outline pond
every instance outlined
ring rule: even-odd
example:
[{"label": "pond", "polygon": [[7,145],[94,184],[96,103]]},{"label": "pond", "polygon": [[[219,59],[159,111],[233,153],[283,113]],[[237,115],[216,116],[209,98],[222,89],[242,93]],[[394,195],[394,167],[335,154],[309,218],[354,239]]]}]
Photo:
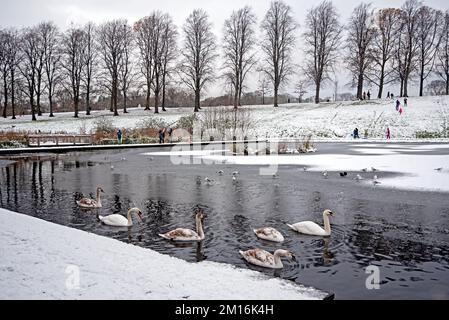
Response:
[{"label": "pond", "polygon": [[[150,156],[143,153],[165,151],[154,148],[59,154],[41,154],[0,160],[0,207],[30,215],[59,224],[91,232],[150,249],[192,262],[207,260],[232,264],[242,268],[249,268],[334,293],[336,299],[449,299],[449,197],[444,193],[380,188],[359,184],[350,179],[340,179],[336,173],[324,180],[319,172],[304,171],[302,167],[291,165],[280,166],[277,177],[259,175],[259,167],[228,164],[203,165],[199,164],[173,165],[167,156]],[[283,270],[274,271],[248,265],[237,252],[255,247],[273,251],[279,248],[288,249],[296,255],[297,262],[285,261]],[[177,244],[161,238],[158,234],[180,227],[195,228],[194,215],[198,208],[204,209],[206,238],[201,244]],[[308,220],[322,224],[322,211],[329,208],[334,211],[331,238],[324,238],[301,235],[290,230],[285,224]],[[127,209],[135,206],[142,208],[144,220],[129,228],[115,228],[100,224],[95,216],[116,213],[126,214]],[[282,232],[286,240],[281,245],[257,239],[251,229],[265,226],[273,226]],[[80,210],[75,201],[83,196],[93,197],[97,186],[103,187],[105,193],[102,199],[103,208],[92,211]],[[367,278],[366,267],[379,266],[381,283],[379,290],[367,290],[365,283]],[[234,182],[231,173],[237,169],[240,173],[238,179]],[[211,185],[205,182],[206,176],[215,180]],[[220,170],[224,171],[222,177],[216,173]]]}]

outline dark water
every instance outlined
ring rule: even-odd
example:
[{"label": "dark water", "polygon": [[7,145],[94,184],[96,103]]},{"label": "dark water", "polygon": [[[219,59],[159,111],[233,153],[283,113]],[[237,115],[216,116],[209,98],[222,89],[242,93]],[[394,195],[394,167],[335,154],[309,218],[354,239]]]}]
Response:
[{"label": "dark water", "polygon": [[[0,207],[27,214],[60,224],[84,230],[148,248],[193,262],[205,260],[229,263],[245,268],[249,268],[335,293],[335,299],[449,299],[449,198],[448,194],[405,191],[364,186],[349,179],[340,179],[336,173],[324,181],[319,173],[305,172],[297,166],[281,166],[278,179],[259,175],[259,167],[227,165],[172,165],[168,157],[154,157],[153,161],[142,153],[156,150],[136,150],[19,157],[13,162],[0,160]],[[129,207],[138,206],[144,211],[144,223],[138,223],[130,228],[117,228],[101,225],[96,218],[96,211],[81,211],[74,202],[82,196],[93,196],[97,186],[102,186],[106,192],[100,214],[125,213]],[[239,256],[238,250],[257,247],[272,251],[282,247],[291,251],[297,256],[298,262],[285,262],[282,271],[272,271],[247,265]],[[196,208],[203,208],[207,216],[205,223],[206,240],[201,244],[175,244],[160,238],[156,234],[178,227],[194,228],[194,216]],[[336,214],[332,222],[332,236],[328,239],[301,235],[289,230],[285,224],[311,219],[322,225],[322,210],[331,208]],[[258,240],[252,232],[252,227],[273,226],[284,234],[286,241],[281,245]],[[379,266],[381,281],[380,290],[367,290],[365,268],[370,265]],[[231,174],[235,169],[240,171],[239,180],[232,181]],[[204,183],[206,175],[217,180],[211,186]],[[222,178],[215,173],[220,169],[226,171]]]}]

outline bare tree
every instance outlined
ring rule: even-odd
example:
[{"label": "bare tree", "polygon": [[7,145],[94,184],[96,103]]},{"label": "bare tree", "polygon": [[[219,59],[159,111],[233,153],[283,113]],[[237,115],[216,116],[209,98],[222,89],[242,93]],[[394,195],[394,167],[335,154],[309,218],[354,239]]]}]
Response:
[{"label": "bare tree", "polygon": [[11,113],[12,119],[16,119],[15,111],[16,97],[16,91],[21,87],[17,85],[18,83],[17,79],[18,77],[18,70],[21,59],[20,42],[20,38],[17,30],[12,29],[8,31],[9,39],[6,54],[7,52],[7,58],[9,67],[9,71],[11,95]]},{"label": "bare tree", "polygon": [[423,97],[424,91],[424,80],[432,73],[435,62],[437,49],[441,40],[440,30],[440,25],[443,21],[442,20],[443,15],[441,11],[433,9],[427,6],[421,6],[417,12],[417,40],[419,49],[418,50],[419,78],[420,82],[419,89],[419,95]]},{"label": "bare tree", "polygon": [[138,48],[139,48],[140,56],[141,73],[142,73],[145,79],[146,91],[146,103],[145,110],[150,110],[150,106],[151,90],[153,79],[153,51],[152,46],[153,42],[152,40],[155,21],[155,12],[151,15],[143,18],[136,22],[134,26],[134,30],[136,34],[136,40]]},{"label": "bare tree", "polygon": [[401,9],[402,11],[402,24],[399,30],[399,35],[397,35],[398,40],[397,53],[396,57],[397,59],[397,65],[401,82],[401,89],[400,96],[408,96],[408,85],[411,78],[412,72],[416,70],[419,45],[416,36],[418,27],[417,18],[417,13],[422,4],[417,0],[407,0]]},{"label": "bare tree", "polygon": [[265,56],[264,60],[266,65],[265,70],[273,85],[274,95],[274,107],[278,107],[278,94],[281,85],[285,84],[293,71],[293,66],[291,58],[295,43],[295,33],[297,25],[293,17],[291,7],[280,1],[273,1],[261,24],[261,28],[264,34],[261,47],[262,51]]},{"label": "bare tree", "polygon": [[262,97],[262,104],[265,105],[265,98],[271,91],[270,84],[270,80],[268,77],[266,72],[262,70],[259,70],[258,91],[258,92]]},{"label": "bare tree", "polygon": [[323,82],[329,79],[330,73],[337,59],[337,55],[342,33],[342,27],[338,20],[338,15],[336,9],[331,1],[324,1],[319,5],[309,10],[306,19],[306,32],[304,32],[306,61],[305,62],[305,74],[315,85],[315,103],[320,103],[320,90]]},{"label": "bare tree", "polygon": [[436,66],[436,74],[442,78],[445,83],[445,94],[449,96],[449,11],[445,11],[443,22],[440,29],[441,39],[440,44],[437,51],[438,60]]},{"label": "bare tree", "polygon": [[54,23],[50,22],[45,22],[47,23],[42,23],[39,27],[42,44],[43,52],[44,50],[43,61],[44,69],[46,77],[46,85],[47,89],[50,113],[49,117],[54,117],[53,110],[53,99],[56,85],[59,79],[59,75],[58,72],[60,68],[59,64],[61,59],[60,36],[59,31],[57,27]]},{"label": "bare tree", "polygon": [[1,77],[3,84],[3,101],[4,107],[2,115],[6,118],[8,102],[9,82],[9,66],[8,55],[9,37],[6,31],[0,30],[0,67]]},{"label": "bare tree", "polygon": [[302,103],[304,95],[308,92],[307,89],[308,85],[307,81],[303,78],[299,78],[295,85],[295,91],[294,91],[298,96],[298,103]]},{"label": "bare tree", "polygon": [[223,47],[224,53],[224,68],[233,86],[234,98],[234,109],[241,105],[241,97],[245,78],[256,62],[254,50],[255,41],[254,30],[256,19],[250,7],[246,6],[238,11],[233,11],[230,18],[225,20],[224,27]]},{"label": "bare tree", "polygon": [[120,67],[123,62],[125,37],[127,28],[127,20],[118,20],[108,21],[99,27],[99,40],[104,66],[110,77],[112,92],[111,100],[114,114],[114,116],[119,116],[117,107],[119,86],[119,71]]},{"label": "bare tree", "polygon": [[122,60],[119,66],[119,78],[121,86],[121,90],[123,95],[123,112],[128,114],[127,107],[127,102],[128,96],[127,94],[133,80],[132,60],[133,48],[134,41],[133,36],[132,29],[129,25],[125,25],[123,32],[123,49]]},{"label": "bare tree", "polygon": [[44,37],[45,37],[48,29],[48,25],[52,22],[43,22],[36,26],[36,31],[39,39],[38,44],[38,63],[37,67],[35,87],[37,112],[38,116],[42,116],[42,112],[41,99],[43,93],[45,89],[44,85],[45,75],[45,54],[46,46]]},{"label": "bare tree", "polygon": [[366,73],[368,66],[372,63],[371,59],[372,55],[370,53],[373,40],[375,34],[374,23],[374,15],[370,4],[362,3],[355,8],[350,18],[347,28],[348,31],[347,44],[348,51],[347,62],[348,67],[353,77],[353,83],[357,88],[356,98],[362,100],[363,86],[366,80]]},{"label": "bare tree", "polygon": [[162,55],[162,101],[161,106],[163,111],[166,111],[166,89],[168,81],[174,71],[174,63],[177,57],[177,40],[178,34],[176,26],[173,22],[172,18],[168,14],[165,17],[165,24],[163,32],[164,49]]},{"label": "bare tree", "polygon": [[91,109],[90,98],[91,96],[93,80],[97,69],[97,52],[98,54],[95,34],[96,36],[96,26],[91,21],[85,25],[84,29],[85,37],[85,41],[86,47],[85,47],[83,60],[85,65],[82,78],[84,83],[86,95],[86,115],[90,115]]},{"label": "bare tree", "polygon": [[394,76],[394,45],[395,41],[394,39],[397,34],[397,30],[400,24],[401,14],[399,9],[392,8],[380,9],[374,16],[375,35],[373,41],[372,51],[370,49],[370,57],[371,63],[368,68],[366,75],[370,83],[375,84],[378,88],[378,99],[382,98],[384,86],[396,80]]},{"label": "bare tree", "polygon": [[40,40],[37,33],[36,28],[27,28],[23,30],[21,37],[22,50],[23,58],[21,63],[19,69],[26,83],[26,94],[28,97],[31,110],[32,117],[32,121],[37,121],[36,117],[35,94],[35,87],[36,79],[38,71],[38,66],[40,57],[39,44]]},{"label": "bare tree", "polygon": [[195,9],[187,19],[183,27],[184,39],[184,46],[182,52],[182,59],[179,68],[181,79],[186,86],[194,92],[195,96],[195,103],[194,112],[198,112],[200,108],[200,103],[201,93],[207,84],[213,81],[214,69],[214,61],[216,57],[216,52],[215,38],[211,30],[212,26],[205,11],[201,9]]},{"label": "bare tree", "polygon": [[81,87],[81,82],[83,71],[85,65],[84,56],[85,58],[86,38],[85,33],[82,29],[72,25],[64,34],[62,46],[63,61],[62,65],[66,72],[73,101],[74,113],[74,117],[78,119],[79,113],[79,107]]}]

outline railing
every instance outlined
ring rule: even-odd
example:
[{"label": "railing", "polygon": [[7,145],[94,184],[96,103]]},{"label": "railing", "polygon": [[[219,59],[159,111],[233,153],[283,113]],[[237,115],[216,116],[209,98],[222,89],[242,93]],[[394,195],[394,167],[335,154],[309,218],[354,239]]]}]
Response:
[{"label": "railing", "polygon": [[57,146],[83,145],[91,145],[93,141],[92,135],[80,135],[58,134],[34,134],[28,136],[28,146],[31,147]]}]

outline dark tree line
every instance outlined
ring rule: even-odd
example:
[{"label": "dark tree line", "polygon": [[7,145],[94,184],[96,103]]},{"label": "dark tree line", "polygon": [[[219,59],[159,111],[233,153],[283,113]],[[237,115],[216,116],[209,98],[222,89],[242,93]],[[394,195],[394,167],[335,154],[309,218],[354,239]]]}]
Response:
[{"label": "dark tree line", "polygon": [[[401,96],[407,96],[412,82],[419,82],[419,94],[423,95],[428,78],[439,77],[444,84],[445,93],[449,95],[449,13],[436,10],[417,0],[408,0],[399,8],[385,8],[374,10],[369,3],[362,3],[355,8],[346,24],[341,23],[337,9],[330,0],[325,0],[309,9],[302,27],[296,22],[294,10],[281,0],[272,1],[260,24],[261,38],[256,37],[257,18],[249,6],[234,11],[224,22],[223,35],[219,44],[212,30],[212,24],[206,11],[197,9],[190,14],[179,32],[170,15],[159,11],[153,12],[131,25],[125,20],[120,19],[106,22],[100,25],[89,23],[81,26],[73,25],[62,31],[51,21],[18,30],[11,28],[0,28],[0,92],[1,116],[15,118],[18,105],[28,108],[34,121],[46,111],[52,118],[56,105],[65,97],[70,97],[72,109],[76,118],[82,110],[90,115],[93,98],[108,97],[111,112],[118,116],[120,106],[126,114],[131,92],[143,91],[146,111],[154,106],[154,112],[165,111],[169,89],[183,85],[194,98],[194,111],[201,110],[201,101],[208,86],[219,78],[227,84],[234,107],[238,108],[247,85],[248,75],[252,72],[259,72],[258,91],[264,100],[269,91],[273,93],[273,105],[277,107],[279,93],[295,75],[297,80],[295,89],[300,101],[310,86],[314,88],[315,102],[319,104],[321,89],[332,82],[339,66],[344,66],[352,77],[351,85],[356,89],[356,96],[361,99],[366,86],[377,86],[377,98],[383,97],[385,86],[398,85]],[[216,68],[219,55],[222,59],[222,68]],[[182,44],[181,48],[177,47],[179,36]]]}]

